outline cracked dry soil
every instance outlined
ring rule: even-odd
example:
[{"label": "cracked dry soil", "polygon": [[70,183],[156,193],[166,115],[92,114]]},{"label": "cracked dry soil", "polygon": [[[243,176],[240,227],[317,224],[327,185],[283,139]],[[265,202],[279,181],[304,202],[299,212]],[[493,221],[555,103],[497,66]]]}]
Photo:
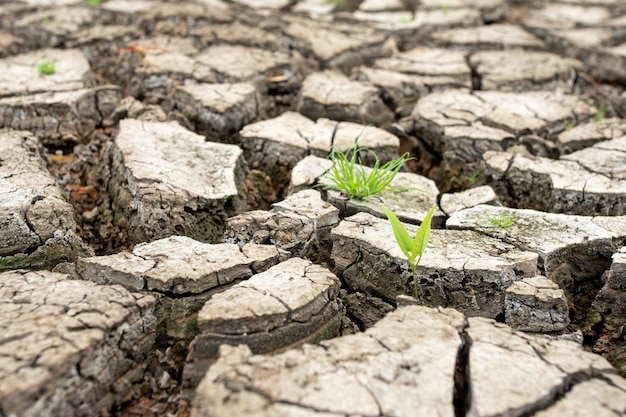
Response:
[{"label": "cracked dry soil", "polygon": [[[242,0],[103,0],[92,6],[81,0],[4,0],[0,10],[0,416],[158,416],[513,416],[626,415],[625,281],[626,203],[626,5],[623,1],[551,0],[410,1]],[[399,197],[356,202],[319,187],[331,145],[348,149],[356,137],[384,162],[406,151],[413,157],[393,185],[405,188]],[[430,245],[419,268],[420,307],[401,297],[414,292],[412,278],[381,209],[390,206],[413,232],[432,204],[438,204]],[[494,227],[488,220],[508,211],[517,217],[510,227]],[[44,75],[36,69],[44,61],[54,62],[54,74]],[[531,285],[539,275],[557,284],[557,288]],[[545,333],[515,331],[523,327],[551,329]],[[362,155],[364,165],[373,165],[372,155]],[[528,285],[515,293],[512,282]]]}]

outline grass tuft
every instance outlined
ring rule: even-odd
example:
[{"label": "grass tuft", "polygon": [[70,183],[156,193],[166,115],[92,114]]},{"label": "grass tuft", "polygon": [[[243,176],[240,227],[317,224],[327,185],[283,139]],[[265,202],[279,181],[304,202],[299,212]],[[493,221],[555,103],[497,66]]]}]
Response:
[{"label": "grass tuft", "polygon": [[502,210],[498,214],[492,215],[488,215],[487,219],[492,226],[507,229],[509,228],[519,220],[519,216],[517,213],[509,212]]},{"label": "grass tuft", "polygon": [[[324,174],[324,178],[329,180],[331,184],[323,184],[326,188],[344,193],[351,199],[366,200],[375,195],[379,195],[391,191],[402,191],[406,190],[402,188],[388,187],[403,166],[405,162],[411,159],[407,153],[382,165],[374,152],[367,148],[358,147],[358,137],[353,147],[345,153],[333,146],[329,157],[333,163],[332,167]],[[361,163],[360,153],[365,152],[375,156],[376,161],[371,170],[367,170]]]},{"label": "grass tuft", "polygon": [[51,75],[55,73],[56,71],[56,67],[54,62],[46,58],[42,61],[37,64],[37,68],[40,75],[45,76]]}]

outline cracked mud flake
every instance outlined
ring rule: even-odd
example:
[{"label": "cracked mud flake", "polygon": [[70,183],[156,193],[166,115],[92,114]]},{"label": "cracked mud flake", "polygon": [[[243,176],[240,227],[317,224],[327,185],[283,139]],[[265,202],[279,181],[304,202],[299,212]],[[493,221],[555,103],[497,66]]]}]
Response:
[{"label": "cracked mud flake", "polygon": [[136,296],[118,287],[101,287],[89,282],[69,280],[66,275],[47,272],[30,272],[19,271],[0,274],[0,326],[2,330],[0,339],[0,395],[3,399],[2,410],[10,415],[34,416],[39,415],[51,415],[79,403],[96,413],[101,394],[113,396],[108,387],[118,378],[138,364],[128,358],[133,357],[140,359],[141,352],[150,348],[152,338],[144,338],[144,332],[150,331],[155,298],[147,296]]},{"label": "cracked mud flake", "polygon": [[601,379],[593,379],[576,384],[570,391],[569,390],[560,401],[539,412],[534,415],[536,417],[559,417],[573,415],[603,417],[618,417],[626,414],[626,385],[617,386],[612,383],[615,379],[609,381],[605,381]]},{"label": "cracked mud flake", "polygon": [[462,81],[468,88],[471,84],[471,73],[466,60],[466,52],[450,50],[438,48],[418,47],[407,51],[400,53],[388,58],[380,59],[374,62],[374,67],[398,72],[408,74],[419,75],[425,77],[429,76],[448,77],[458,82]]},{"label": "cracked mud flake", "polygon": [[[482,318],[470,318],[467,332],[473,343],[469,353],[472,394],[472,407],[469,415],[475,417],[507,415],[512,416],[530,415],[554,405],[558,407],[564,394],[577,387],[588,395],[593,386],[613,376],[615,369],[601,356],[584,351],[577,343],[563,340],[550,340],[512,331],[509,327]],[[623,403],[626,399],[626,391],[622,388],[614,390],[616,395],[614,401]],[[610,411],[602,408],[598,412]],[[601,395],[607,399],[611,397]]]},{"label": "cracked mud flake", "polygon": [[24,43],[32,47],[39,47],[46,46],[57,47],[70,37],[76,32],[88,26],[93,25],[95,20],[93,11],[89,8],[61,7],[46,10],[46,18],[44,21],[41,10],[27,14],[16,20],[13,29],[14,34],[23,38]]},{"label": "cracked mud flake", "polygon": [[599,174],[615,180],[622,180],[626,179],[626,136],[612,140],[601,142],[591,147],[561,157],[561,159],[575,161],[585,169],[591,173]]},{"label": "cracked mud flake", "polygon": [[[81,89],[89,86],[90,76],[90,70],[88,61],[80,50],[43,49],[25,54],[10,57],[0,60],[0,97],[32,94],[41,92],[62,91]],[[54,63],[55,69],[54,74],[43,76],[39,73],[38,65],[46,61]]]},{"label": "cracked mud flake", "polygon": [[559,29],[569,29],[579,27],[601,27],[607,23],[611,18],[611,11],[608,7],[567,4],[547,4],[540,8],[531,8],[524,18],[522,24],[531,29],[548,29],[552,30]]},{"label": "cracked mud flake", "polygon": [[355,25],[347,24],[335,21],[331,24],[326,24],[319,20],[314,22],[294,17],[286,17],[288,24],[284,31],[284,33],[301,53],[306,56],[312,55],[323,63],[323,67],[339,69],[347,73],[354,66],[391,54],[391,49],[388,43],[388,36],[382,32]]},{"label": "cracked mud flake", "polygon": [[[0,167],[0,194],[3,198],[0,202],[0,256],[8,256],[1,259],[2,268],[33,265],[43,266],[43,262],[53,264],[66,257],[75,257],[74,250],[90,252],[75,235],[75,225],[72,206],[65,202],[55,181],[46,168],[36,138],[29,132],[7,131],[0,134],[0,153],[2,160]],[[35,259],[39,254],[31,252],[38,248],[45,250],[46,246],[56,248],[57,252],[44,259]]]},{"label": "cracked mud flake", "polygon": [[459,333],[464,326],[465,320],[461,314],[452,310],[435,310],[422,307],[406,307],[390,314],[365,333],[340,338],[324,342],[319,346],[308,345],[273,356],[252,356],[246,347],[222,347],[220,359],[209,370],[198,390],[192,415],[197,416],[223,416],[245,411],[261,416],[291,415],[332,416],[354,414],[366,416],[393,415],[401,416],[428,415],[455,416],[452,404],[453,382],[457,352],[462,342]]},{"label": "cracked mud flake", "polygon": [[555,54],[544,52],[522,51],[484,51],[472,54],[469,60],[470,65],[480,78],[481,84],[480,89],[485,90],[512,91],[523,91],[553,89],[560,87],[571,91],[576,75],[576,71],[583,68],[582,62],[572,59],[563,58]]},{"label": "cracked mud flake", "polygon": [[[624,225],[626,221],[625,216],[615,217],[594,217],[547,213],[531,210],[513,209],[484,205],[480,205],[475,207],[453,213],[446,226],[453,229],[471,229],[515,244],[516,246],[539,252],[542,258],[547,258],[560,251],[584,245],[592,245],[600,248],[610,243],[612,239],[620,240],[624,238]],[[511,226],[505,230],[492,224],[489,219],[503,214],[510,214],[515,220]],[[601,222],[595,222],[600,219],[605,220]]]},{"label": "cracked mud flake", "polygon": [[[514,281],[522,277],[531,277],[536,274],[537,254],[519,250],[504,242],[473,232],[467,233],[451,230],[432,230],[428,247],[417,269],[417,277],[423,302],[433,305],[442,305],[456,308],[468,314],[494,317],[504,312],[504,291]],[[401,294],[413,294],[411,274],[405,257],[396,243],[392,230],[387,221],[363,213],[345,219],[332,232],[333,245],[332,256],[338,270],[342,272],[344,280],[352,287],[368,292],[373,292],[390,300]],[[410,235],[414,234],[417,226],[406,225]]]},{"label": "cracked mud flake", "polygon": [[248,80],[260,74],[266,74],[273,70],[281,68],[287,68],[294,70],[294,61],[298,61],[295,52],[290,54],[280,51],[268,51],[263,49],[233,45],[216,45],[208,48],[195,57],[194,74],[199,80],[203,79],[203,74],[209,71],[214,71],[233,81],[241,81]]},{"label": "cracked mud flake", "polygon": [[338,294],[339,284],[338,278],[321,266],[314,265],[309,261],[298,258],[292,258],[250,278],[212,297],[199,312],[198,320],[201,331],[234,334],[267,331],[285,325],[289,321],[306,321],[313,315],[321,311]]},{"label": "cracked mud flake", "polygon": [[618,118],[606,118],[601,120],[581,124],[559,134],[556,140],[562,159],[568,159],[564,155],[595,145],[596,143],[613,139],[617,139],[622,136],[626,135],[626,121]]},{"label": "cracked mud flake", "polygon": [[504,49],[515,48],[537,50],[541,50],[545,49],[545,43],[535,36],[516,25],[508,24],[494,24],[467,28],[459,28],[448,30],[443,30],[435,32],[431,36],[437,43],[446,46],[465,46],[477,49]]},{"label": "cracked mud flake", "polygon": [[150,241],[172,235],[186,235],[199,240],[215,242],[221,238],[226,217],[243,210],[241,196],[243,173],[242,150],[236,146],[209,142],[205,142],[205,138],[190,131],[175,123],[162,123],[125,119],[120,122],[120,130],[108,152],[111,163],[111,177],[107,178],[109,191],[113,196],[115,209],[129,218],[129,235],[135,243]]},{"label": "cracked mud flake", "polygon": [[[578,151],[580,157],[574,160],[570,153],[560,160],[511,154],[500,152],[486,152],[483,156],[488,171],[494,178],[498,178],[499,182],[493,184],[502,198],[513,198],[517,207],[535,209],[549,212],[584,215],[615,215],[620,216],[626,214],[626,183],[621,179],[624,175],[622,164],[624,159],[624,152],[609,148],[603,149],[601,145],[594,145],[598,147]],[[621,148],[624,140],[616,139],[605,146]],[[505,193],[501,187],[504,183],[508,188]],[[599,160],[600,155],[607,160]]]},{"label": "cracked mud flake", "polygon": [[326,118],[341,121],[349,121],[366,124],[380,125],[391,122],[394,118],[392,113],[379,96],[378,89],[370,83],[351,80],[341,73],[333,70],[328,70],[321,72],[316,72],[308,76],[303,82],[296,109],[304,115],[313,119]]},{"label": "cracked mud flake", "polygon": [[109,283],[120,284],[128,288],[142,289],[179,294],[190,294],[201,293],[221,285],[225,285],[236,280],[246,279],[253,274],[252,268],[268,268],[278,262],[281,253],[275,246],[249,244],[240,249],[236,244],[210,244],[199,242],[185,236],[175,236],[148,243],[143,243],[136,246],[131,253],[122,253],[102,257],[82,258],[77,261],[77,271],[81,277],[99,283]]},{"label": "cracked mud flake", "polygon": [[[240,132],[243,147],[255,161],[260,158],[252,154],[256,148],[263,145],[257,142],[271,141],[284,148],[297,148],[302,158],[310,152],[321,154],[325,156],[330,149],[332,139],[338,123],[327,119],[320,119],[316,122],[296,112],[286,112],[277,117],[246,125]],[[280,153],[289,154],[285,151]]]}]

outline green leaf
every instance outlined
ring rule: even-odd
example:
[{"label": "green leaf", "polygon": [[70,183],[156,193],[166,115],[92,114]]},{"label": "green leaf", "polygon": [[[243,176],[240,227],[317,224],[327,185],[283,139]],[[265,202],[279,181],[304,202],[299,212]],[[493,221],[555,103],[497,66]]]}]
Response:
[{"label": "green leaf", "polygon": [[411,247],[411,251],[416,254],[420,259],[427,245],[430,236],[431,222],[436,206],[434,205],[427,214],[417,231],[415,238],[412,243]]},{"label": "green leaf", "polygon": [[393,232],[398,245],[402,251],[405,256],[410,260],[413,258],[411,253],[411,249],[413,245],[413,242],[411,238],[401,222],[394,213],[385,207],[382,207],[392,227]]}]

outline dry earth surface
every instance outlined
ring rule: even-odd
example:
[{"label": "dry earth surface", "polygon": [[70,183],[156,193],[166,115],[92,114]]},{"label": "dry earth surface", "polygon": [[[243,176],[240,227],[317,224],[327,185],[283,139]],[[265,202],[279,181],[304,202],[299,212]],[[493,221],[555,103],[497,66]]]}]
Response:
[{"label": "dry earth surface", "polygon": [[[613,0],[1,0],[0,5],[0,417],[91,416],[255,416],[262,417],[419,416],[489,417],[626,416],[626,1]],[[358,138],[364,172],[407,151],[412,157],[391,184],[397,191],[360,201],[327,189],[330,149],[349,150]],[[382,209],[388,206],[413,234],[435,204],[430,242],[414,278]]]}]

